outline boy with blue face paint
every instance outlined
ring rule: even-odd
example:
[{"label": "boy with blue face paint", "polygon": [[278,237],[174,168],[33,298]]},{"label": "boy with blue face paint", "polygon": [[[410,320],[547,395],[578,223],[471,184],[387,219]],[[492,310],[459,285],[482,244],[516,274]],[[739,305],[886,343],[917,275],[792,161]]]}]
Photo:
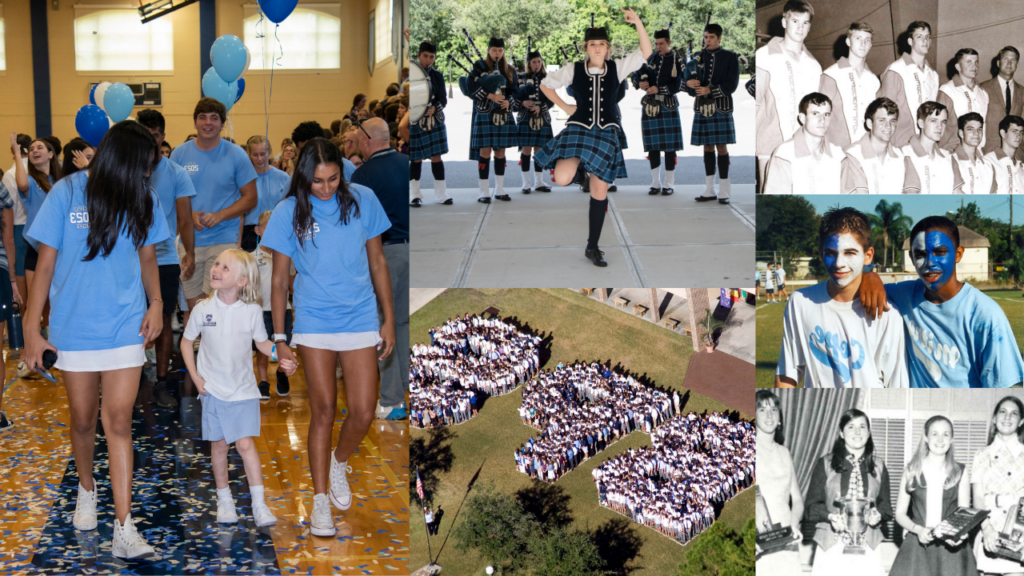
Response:
[{"label": "boy with blue face paint", "polygon": [[785,312],[783,341],[776,373],[776,387],[795,387],[801,384],[805,387],[846,388],[900,388],[909,386],[903,351],[904,327],[900,315],[894,311],[884,313],[878,320],[869,319],[858,297],[863,268],[871,263],[874,252],[870,245],[871,226],[867,216],[849,207],[830,210],[823,215],[819,230],[819,253],[830,277],[826,281],[797,291],[789,298]]},{"label": "boy with blue face paint", "polygon": [[[1009,322],[999,305],[969,284],[957,280],[956,265],[964,254],[957,227],[948,217],[932,216],[917,222],[910,235],[911,255],[919,280],[884,285],[884,293],[900,312],[906,324],[906,354],[912,387],[926,387],[993,388],[1014,386],[1024,381],[1024,365]],[[881,282],[877,275],[868,274],[861,286],[861,296],[869,310],[880,296]]]}]

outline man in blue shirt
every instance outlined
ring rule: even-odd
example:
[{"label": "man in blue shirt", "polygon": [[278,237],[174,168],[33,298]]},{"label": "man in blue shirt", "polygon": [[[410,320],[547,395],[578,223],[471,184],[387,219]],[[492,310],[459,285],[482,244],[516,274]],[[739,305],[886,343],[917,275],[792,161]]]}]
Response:
[{"label": "man in blue shirt", "polygon": [[[216,257],[225,250],[239,247],[240,218],[257,205],[258,195],[256,182],[257,174],[244,149],[220,137],[227,111],[223,104],[213,98],[202,98],[196,105],[193,115],[197,136],[174,149],[170,159],[183,168],[191,178],[196,194],[193,202],[192,221],[195,231],[195,273],[189,278],[182,278],[184,293],[190,309],[200,300],[211,293],[209,274]],[[178,248],[179,254],[184,254],[184,247],[179,243]]]},{"label": "man in blue shirt", "polygon": [[391,228],[383,233],[381,238],[391,280],[396,322],[396,339],[395,352],[380,362],[381,384],[377,413],[377,418],[404,419],[406,415],[404,400],[409,381],[409,211],[408,203],[410,158],[390,147],[390,132],[383,119],[373,118],[362,123],[357,136],[357,142],[365,161],[352,176],[352,183],[365,185],[374,191],[392,224]]},{"label": "man in blue shirt", "polygon": [[[161,209],[166,219],[169,237],[155,246],[163,305],[163,330],[155,342],[157,383],[154,388],[154,395],[158,405],[167,408],[177,407],[177,401],[167,388],[167,373],[173,345],[172,318],[177,306],[180,278],[191,278],[195,271],[194,229],[192,221],[192,199],[196,194],[192,181],[182,167],[158,153],[158,163],[150,178],[150,183],[159,198]],[[138,112],[137,121],[150,131],[157,143],[158,151],[165,139],[165,119],[159,111],[147,109]],[[179,257],[175,242],[175,235],[179,235],[183,254]]]},{"label": "man in blue shirt", "polygon": [[882,286],[876,273],[864,273],[860,296],[869,312],[888,298],[903,316],[906,333],[906,351],[911,387],[1005,388],[1017,385],[1024,381],[1024,364],[1008,319],[998,304],[975,288],[957,278],[956,265],[964,254],[956,224],[944,216],[932,216],[919,221],[910,233],[911,257],[920,279]]}]

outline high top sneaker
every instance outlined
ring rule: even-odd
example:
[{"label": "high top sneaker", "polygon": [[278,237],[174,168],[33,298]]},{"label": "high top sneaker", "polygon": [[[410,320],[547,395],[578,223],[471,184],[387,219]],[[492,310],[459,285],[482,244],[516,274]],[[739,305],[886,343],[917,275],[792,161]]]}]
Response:
[{"label": "high top sneaker", "polygon": [[153,547],[149,545],[137,531],[129,513],[123,526],[114,518],[114,524],[112,550],[112,555],[119,558],[128,559],[136,559],[149,557],[154,555],[155,551]]},{"label": "high top sneaker", "polygon": [[312,535],[327,537],[331,537],[335,535],[336,531],[331,513],[331,507],[329,497],[325,494],[316,494],[314,497],[314,505],[310,523]]},{"label": "high top sneaker", "polygon": [[95,484],[93,492],[85,490],[83,486],[79,483],[78,492],[78,496],[73,521],[74,526],[77,530],[86,531],[93,530],[97,527],[96,498]]},{"label": "high top sneaker", "polygon": [[352,468],[347,465],[347,461],[343,462],[338,462],[332,449],[331,459],[330,476],[330,499],[334,506],[341,510],[347,510],[351,506],[352,498],[346,474],[352,472]]}]

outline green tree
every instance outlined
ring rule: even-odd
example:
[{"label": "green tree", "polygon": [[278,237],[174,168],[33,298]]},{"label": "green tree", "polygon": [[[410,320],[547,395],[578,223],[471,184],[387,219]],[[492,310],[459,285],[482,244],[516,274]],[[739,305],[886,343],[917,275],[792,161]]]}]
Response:
[{"label": "green tree", "polygon": [[[532,36],[534,46],[539,46],[555,31],[570,25],[573,18],[573,3],[569,0],[519,0],[512,2],[505,0],[467,0],[455,21],[455,28],[462,46],[466,42],[461,30],[465,28],[473,38],[480,51],[485,55],[489,38],[496,37],[504,39],[506,44],[506,59],[511,62],[513,53],[521,64],[526,55],[527,37]],[[467,45],[466,50],[476,59],[476,53]],[[545,52],[545,56],[550,62],[554,55]]]},{"label": "green tree", "polygon": [[742,537],[720,523],[716,523],[686,548],[686,553],[678,568],[679,576],[754,576],[752,556],[747,554]]},{"label": "green tree", "polygon": [[712,13],[711,22],[716,23],[723,27],[722,47],[737,53],[752,57],[755,50],[754,39],[755,19],[751,17],[755,9],[754,0],[676,0],[672,2],[657,2],[652,4],[650,23],[644,20],[649,32],[666,27],[670,21],[673,25],[672,32],[672,44],[677,47],[687,46],[688,41],[692,41],[695,50],[699,50],[701,45],[708,12]]},{"label": "green tree", "polygon": [[[908,235],[914,221],[908,216],[904,216],[901,202],[891,202],[883,199],[875,206],[875,214],[867,215],[873,227],[872,233],[877,238],[881,238],[883,249],[883,266],[889,266],[890,245],[892,246],[893,262],[895,262],[895,251],[901,248],[902,240]],[[895,243],[898,237],[900,244]]]},{"label": "green tree", "polygon": [[429,40],[438,46],[438,60],[435,66],[440,70],[444,62],[442,58],[464,42],[460,40],[454,25],[455,19],[460,9],[455,0],[417,0],[410,5],[410,52],[414,57],[422,41]]},{"label": "green tree", "polygon": [[798,257],[817,257],[817,233],[820,219],[813,206],[805,197],[798,195],[767,195],[757,198],[756,246],[759,251],[778,251],[787,260]]},{"label": "green tree", "polygon": [[529,549],[532,556],[533,575],[538,576],[594,576],[604,574],[602,567],[604,563],[595,544],[586,533],[567,528],[557,528],[547,532],[539,532],[531,539]]},{"label": "green tree", "polygon": [[475,549],[500,571],[506,567],[513,572],[527,565],[529,544],[540,529],[535,519],[524,511],[523,507],[513,495],[496,492],[493,486],[485,486],[468,499],[464,513],[464,519],[454,532],[457,549],[464,551]]}]

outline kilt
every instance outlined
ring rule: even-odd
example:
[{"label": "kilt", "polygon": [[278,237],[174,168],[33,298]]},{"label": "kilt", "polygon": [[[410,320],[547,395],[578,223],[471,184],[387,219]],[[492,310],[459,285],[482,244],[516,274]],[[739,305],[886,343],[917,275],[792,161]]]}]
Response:
[{"label": "kilt", "polygon": [[544,125],[541,129],[537,131],[530,129],[528,118],[518,124],[518,131],[519,147],[529,146],[534,147],[542,147],[553,138],[553,131],[550,123]]},{"label": "kilt", "polygon": [[732,113],[717,111],[712,117],[706,117],[695,111],[691,137],[691,145],[702,145],[735,144],[736,140],[734,123]]},{"label": "kilt", "polygon": [[410,125],[410,137],[409,150],[410,160],[425,160],[437,155],[447,154],[449,150],[447,140],[446,127],[444,123],[437,125],[433,130],[426,132],[420,129],[418,123],[414,123]]},{"label": "kilt", "polygon": [[641,113],[641,122],[644,148],[644,152],[659,151],[675,151],[682,150],[684,146],[679,108],[670,111],[662,105],[659,115],[654,118],[650,118],[645,114]]},{"label": "kilt", "polygon": [[557,160],[565,158],[579,158],[584,169],[610,185],[617,178],[627,178],[627,172],[620,145],[620,136],[622,130],[616,127],[601,129],[596,126],[590,129],[574,124],[568,124],[561,132],[534,155],[535,163],[545,169],[554,169]]},{"label": "kilt", "polygon": [[492,121],[490,112],[482,113],[474,110],[471,133],[470,149],[472,153],[470,157],[478,158],[477,151],[483,148],[513,148],[519,146],[519,138],[514,114],[509,111],[507,124],[500,126],[495,126]]}]

